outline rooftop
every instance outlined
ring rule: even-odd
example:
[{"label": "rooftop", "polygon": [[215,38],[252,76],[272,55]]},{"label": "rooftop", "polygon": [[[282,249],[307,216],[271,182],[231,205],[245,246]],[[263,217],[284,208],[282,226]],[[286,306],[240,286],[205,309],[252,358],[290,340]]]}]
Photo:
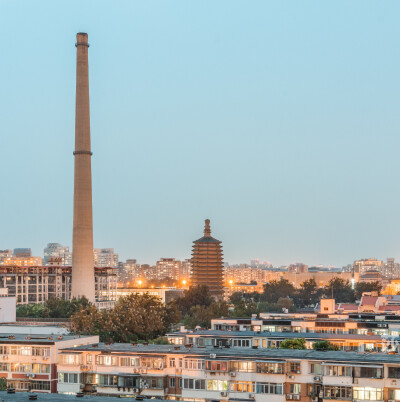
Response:
[{"label": "rooftop", "polygon": [[338,362],[345,362],[369,364],[383,364],[385,363],[400,364],[400,355],[380,353],[366,353],[331,351],[299,350],[285,349],[242,349],[238,348],[228,349],[224,348],[220,349],[216,349],[212,347],[175,347],[172,345],[143,345],[121,344],[106,345],[100,342],[97,346],[89,345],[62,349],[66,352],[90,351],[92,352],[97,351],[103,354],[123,354],[130,353],[155,355],[166,354],[179,354],[195,356],[201,356],[205,358],[228,360],[252,359],[281,361],[302,359]]},{"label": "rooftop", "polygon": [[26,343],[39,344],[37,343],[44,344],[42,343],[48,344],[52,344],[63,341],[67,341],[77,339],[81,339],[87,337],[92,337],[90,336],[68,335],[60,335],[38,334],[34,334],[30,335],[25,333],[26,334],[0,333],[0,344],[9,343]]}]

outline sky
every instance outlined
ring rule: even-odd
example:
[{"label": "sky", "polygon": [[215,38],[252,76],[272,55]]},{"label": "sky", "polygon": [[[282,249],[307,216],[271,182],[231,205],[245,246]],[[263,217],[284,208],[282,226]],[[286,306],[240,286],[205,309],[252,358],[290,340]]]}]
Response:
[{"label": "sky", "polygon": [[88,32],[89,41],[94,229],[94,247],[113,247],[122,260],[135,257],[140,263],[153,263],[161,257],[190,258],[192,241],[202,236],[205,218],[211,219],[212,234],[223,242],[225,261],[234,264],[260,258],[278,266],[297,262],[341,266],[360,258],[400,258],[400,188],[399,137],[400,50],[399,1],[352,1],[172,1],[40,1],[0,0],[0,123],[1,147],[0,248],[31,247],[35,255],[41,255],[48,241],[72,245],[74,114],[75,110],[76,32]]}]

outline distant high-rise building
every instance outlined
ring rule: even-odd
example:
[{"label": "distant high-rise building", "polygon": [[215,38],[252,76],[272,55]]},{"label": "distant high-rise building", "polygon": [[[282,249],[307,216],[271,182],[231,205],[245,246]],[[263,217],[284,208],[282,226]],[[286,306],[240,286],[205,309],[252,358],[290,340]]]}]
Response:
[{"label": "distant high-rise building", "polygon": [[175,280],[180,280],[181,261],[176,260],[173,258],[160,258],[162,259],[156,262],[157,275],[161,280],[165,278],[169,278]]},{"label": "distant high-rise building", "polygon": [[5,258],[9,258],[13,256],[12,250],[8,249],[4,250],[0,250],[0,265],[3,265],[3,262]]},{"label": "distant high-rise building", "polygon": [[181,262],[181,267],[180,280],[188,280],[191,276],[192,263],[191,259],[185,259],[185,260]]},{"label": "distant high-rise building", "polygon": [[217,298],[221,298],[223,295],[224,280],[223,263],[223,258],[221,242],[211,236],[210,220],[206,218],[205,223],[204,236],[201,238],[193,242],[192,259],[192,273],[191,282],[193,286],[204,285],[208,286],[212,295]]},{"label": "distant high-rise building", "polygon": [[19,258],[31,257],[32,256],[32,252],[30,248],[15,248],[13,252],[13,256]]},{"label": "distant high-rise building", "polygon": [[302,263],[297,263],[289,265],[288,270],[288,272],[293,273],[307,273],[308,271],[308,265],[306,265]]},{"label": "distant high-rise building", "polygon": [[97,248],[95,249],[94,250],[94,263],[96,267],[118,267],[118,254],[114,253],[114,249],[112,248]]},{"label": "distant high-rise building", "polygon": [[[72,266],[72,254],[68,246],[63,246],[58,243],[48,243],[46,248],[44,250],[44,254],[43,265],[47,266],[48,265],[53,265],[54,261],[54,258],[61,258],[60,265],[65,266]],[[52,259],[52,264],[50,264],[50,259]]]},{"label": "distant high-rise building", "polygon": [[383,276],[390,279],[396,279],[400,277],[400,264],[395,262],[395,258],[387,258],[387,262],[384,264],[383,269]]},{"label": "distant high-rise building", "polygon": [[129,259],[124,263],[119,263],[119,281],[125,282],[134,281],[138,279],[142,278],[142,272],[140,264],[138,264],[136,259]]},{"label": "distant high-rise building", "polygon": [[32,257],[34,256],[26,257],[16,257],[12,256],[14,257],[7,257],[3,259],[3,265],[12,266],[26,267],[37,266],[41,266],[42,264],[42,258],[40,257]]},{"label": "distant high-rise building", "polygon": [[354,272],[358,273],[361,275],[369,271],[377,271],[382,274],[383,265],[383,261],[375,259],[376,258],[370,258],[368,259],[363,259],[356,261],[354,261],[353,266],[353,268]]}]

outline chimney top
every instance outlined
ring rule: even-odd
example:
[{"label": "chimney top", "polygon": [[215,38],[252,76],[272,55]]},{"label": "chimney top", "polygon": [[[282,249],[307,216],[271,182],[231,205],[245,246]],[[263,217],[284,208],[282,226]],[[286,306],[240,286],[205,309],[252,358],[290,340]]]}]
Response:
[{"label": "chimney top", "polygon": [[76,38],[77,39],[76,46],[81,45],[88,47],[89,47],[88,40],[88,35],[87,33],[79,32],[81,33],[77,33]]}]

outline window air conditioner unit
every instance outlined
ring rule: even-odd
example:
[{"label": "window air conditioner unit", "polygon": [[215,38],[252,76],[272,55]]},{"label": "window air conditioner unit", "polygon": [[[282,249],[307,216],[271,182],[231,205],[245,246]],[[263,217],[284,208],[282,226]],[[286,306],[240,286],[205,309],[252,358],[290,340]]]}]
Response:
[{"label": "window air conditioner unit", "polygon": [[217,357],[216,354],[210,354],[210,358],[213,359]]},{"label": "window air conditioner unit", "polygon": [[235,377],[236,376],[236,372],[229,372],[229,374],[231,377]]},{"label": "window air conditioner unit", "polygon": [[289,375],[288,378],[290,379],[294,379],[295,378],[294,375]]},{"label": "window air conditioner unit", "polygon": [[287,394],[286,397],[287,400],[292,400],[293,399],[293,395],[291,394]]},{"label": "window air conditioner unit", "polygon": [[249,394],[248,397],[250,399],[255,399],[255,395],[253,394]]},{"label": "window air conditioner unit", "polygon": [[300,400],[300,395],[295,394],[294,396],[293,394],[293,400]]},{"label": "window air conditioner unit", "polygon": [[228,393],[226,392],[221,392],[221,397],[227,397],[228,395]]},{"label": "window air conditioner unit", "polygon": [[321,377],[319,376],[315,376],[314,379],[314,381],[321,381]]}]

